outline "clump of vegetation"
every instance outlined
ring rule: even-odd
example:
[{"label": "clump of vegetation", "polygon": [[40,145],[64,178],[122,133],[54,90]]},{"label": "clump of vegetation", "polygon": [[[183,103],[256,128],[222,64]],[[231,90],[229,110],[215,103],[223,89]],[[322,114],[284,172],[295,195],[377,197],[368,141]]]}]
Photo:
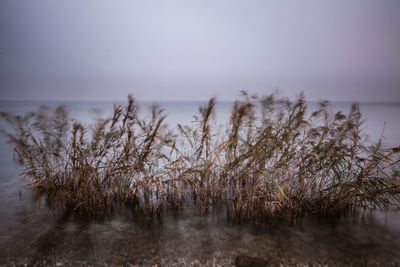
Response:
[{"label": "clump of vegetation", "polygon": [[73,121],[63,106],[53,109],[42,107],[37,111],[19,117],[5,112],[0,114],[12,127],[14,131],[5,132],[14,148],[16,162],[24,167],[24,175],[31,178],[31,187],[38,199],[45,195],[48,201],[79,213],[92,215],[107,213],[123,203],[141,211],[159,214],[166,208],[180,206],[186,203],[194,203],[202,213],[217,203],[225,203],[232,215],[259,221],[268,218],[277,217],[291,220],[306,214],[334,215],[357,207],[386,208],[400,200],[400,148],[384,149],[380,143],[373,146],[366,146],[361,129],[362,120],[358,104],[353,104],[348,115],[329,112],[329,102],[321,102],[318,109],[313,112],[309,111],[302,95],[294,102],[271,95],[260,98],[243,93],[242,98],[234,103],[228,126],[223,130],[215,124],[215,99],[211,99],[206,106],[200,108],[193,125],[177,125],[176,129],[170,130],[165,123],[165,113],[154,105],[150,119],[139,119],[137,103],[129,96],[127,106],[115,108],[111,118],[97,118],[93,124],[88,126]]}]

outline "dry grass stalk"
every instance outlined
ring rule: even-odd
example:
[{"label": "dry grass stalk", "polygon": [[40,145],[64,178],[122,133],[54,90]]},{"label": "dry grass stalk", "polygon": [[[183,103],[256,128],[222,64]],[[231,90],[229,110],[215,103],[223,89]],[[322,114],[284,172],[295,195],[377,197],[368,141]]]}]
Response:
[{"label": "dry grass stalk", "polygon": [[330,114],[328,102],[321,102],[318,110],[310,113],[302,95],[294,102],[271,95],[260,98],[243,93],[243,97],[234,103],[229,124],[225,132],[218,131],[215,122],[215,99],[211,99],[205,107],[200,107],[193,126],[178,125],[174,132],[167,128],[163,111],[153,106],[151,119],[145,120],[138,118],[138,106],[130,95],[127,107],[115,107],[113,116],[109,118],[98,118],[91,127],[72,122],[64,106],[53,109],[43,107],[22,117],[3,112],[0,116],[12,126],[13,132],[4,131],[14,148],[16,162],[24,167],[24,175],[31,178],[31,187],[37,197],[46,196],[50,203],[56,203],[81,214],[101,214],[112,211],[118,204],[126,204],[145,212],[160,214],[166,206],[180,206],[184,203],[193,201],[202,213],[216,203],[225,203],[234,215],[258,221],[266,218],[277,217],[293,220],[306,214],[334,215],[356,207],[387,208],[395,201],[400,201],[399,148],[383,149],[380,143],[370,147],[364,144],[361,128],[362,121],[358,105],[354,103],[347,117],[341,112]]}]

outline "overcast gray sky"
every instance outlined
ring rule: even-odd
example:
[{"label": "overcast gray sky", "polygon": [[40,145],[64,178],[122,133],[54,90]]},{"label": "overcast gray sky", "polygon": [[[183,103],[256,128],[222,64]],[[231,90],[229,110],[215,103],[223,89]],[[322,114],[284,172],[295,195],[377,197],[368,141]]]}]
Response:
[{"label": "overcast gray sky", "polygon": [[124,99],[130,93],[143,100],[203,100],[216,95],[221,101],[236,98],[240,89],[263,94],[281,88],[284,95],[291,96],[303,91],[309,100],[319,100],[400,101],[400,0],[335,0],[291,1],[185,0],[179,1],[89,0],[0,0],[0,99]]}]

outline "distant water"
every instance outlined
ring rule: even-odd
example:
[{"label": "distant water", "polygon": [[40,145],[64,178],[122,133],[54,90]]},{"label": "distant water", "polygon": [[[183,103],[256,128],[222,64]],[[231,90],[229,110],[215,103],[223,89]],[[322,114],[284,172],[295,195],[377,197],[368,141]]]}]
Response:
[{"label": "distant water", "polygon": [[[361,102],[360,106],[362,117],[364,121],[363,126],[364,133],[369,134],[371,142],[376,142],[383,133],[385,144],[389,146],[395,146],[400,144],[400,102]],[[35,110],[42,105],[53,107],[60,105],[66,105],[71,115],[79,121],[86,123],[90,123],[99,111],[102,116],[109,116],[112,114],[114,105],[127,105],[126,101],[0,101],[0,111],[6,111],[21,114]],[[175,127],[177,123],[184,124],[190,124],[193,120],[193,115],[198,115],[199,106],[204,106],[208,102],[193,101],[191,102],[187,101],[183,102],[181,101],[151,102],[144,101],[139,102],[141,115],[149,117],[151,105],[157,104],[168,115],[166,120],[170,127]],[[220,124],[225,124],[229,119],[233,102],[217,102],[216,109],[216,121]],[[330,102],[332,112],[343,111],[346,115],[350,110],[351,102]],[[311,111],[318,108],[319,103],[315,102],[308,102],[308,106]]]},{"label": "distant water", "polygon": [[[32,203],[30,193],[22,188],[28,181],[19,178],[20,170],[12,162],[12,148],[7,144],[4,135],[0,136],[0,264],[31,264],[40,263],[53,264],[70,262],[72,265],[89,263],[102,264],[132,264],[149,265],[153,264],[176,265],[195,263],[206,265],[231,263],[237,255],[245,255],[269,258],[289,265],[290,261],[365,265],[365,264],[400,263],[398,252],[400,248],[400,215],[398,211],[368,213],[360,219],[338,219],[333,221],[303,220],[294,226],[270,225],[258,230],[247,224],[240,224],[227,221],[224,211],[213,210],[207,218],[200,218],[193,209],[187,208],[177,216],[174,212],[167,213],[162,222],[152,222],[135,218],[130,215],[119,215],[102,222],[82,221],[46,208],[45,203]],[[360,103],[361,111],[365,121],[363,127],[371,142],[377,141],[384,129],[385,146],[400,146],[400,103],[387,103]],[[35,110],[41,105],[54,106],[66,104],[72,116],[83,123],[90,123],[95,116],[94,109],[102,112],[105,117],[113,112],[113,104],[123,105],[127,102],[93,101],[0,101],[0,110],[20,114]],[[172,127],[178,123],[190,124],[200,105],[205,105],[207,102],[162,102],[158,105],[168,114],[167,123]],[[219,102],[216,107],[216,120],[220,125],[228,121],[233,102]],[[332,106],[332,112],[342,110],[345,114],[349,112],[351,103],[335,102]],[[154,102],[140,102],[141,112],[144,116],[149,116],[149,108]],[[317,107],[318,103],[308,103],[311,110]],[[0,126],[6,126],[1,121]]]}]

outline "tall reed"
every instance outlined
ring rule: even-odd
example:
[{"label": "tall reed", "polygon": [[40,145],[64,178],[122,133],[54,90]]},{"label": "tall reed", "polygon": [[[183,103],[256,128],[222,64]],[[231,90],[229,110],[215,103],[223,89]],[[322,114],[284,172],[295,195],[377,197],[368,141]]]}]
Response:
[{"label": "tall reed", "polygon": [[179,125],[171,131],[165,123],[166,114],[156,106],[152,107],[151,119],[141,119],[138,114],[138,105],[130,95],[127,106],[114,108],[114,114],[108,118],[98,118],[89,126],[71,120],[65,106],[54,108],[42,107],[23,116],[19,116],[4,112],[0,114],[12,127],[12,131],[2,130],[14,147],[15,161],[23,167],[23,175],[31,179],[30,187],[38,198],[45,196],[50,203],[57,204],[78,213],[90,215],[108,213],[122,203],[140,211],[161,214],[166,207],[194,203],[202,213],[217,203],[224,203],[235,216],[259,221],[267,218],[276,217],[292,220],[307,214],[334,215],[357,207],[386,208],[400,200],[400,148],[383,148],[380,142],[372,146],[367,146],[362,131],[362,121],[359,106],[354,103],[346,116],[342,111],[332,115],[329,102],[321,102],[317,111],[310,112],[302,95],[294,102],[271,95],[259,98],[242,91],[242,97],[234,103],[226,129],[217,128],[215,117],[215,99],[211,99],[208,104],[200,108],[192,125]]}]

